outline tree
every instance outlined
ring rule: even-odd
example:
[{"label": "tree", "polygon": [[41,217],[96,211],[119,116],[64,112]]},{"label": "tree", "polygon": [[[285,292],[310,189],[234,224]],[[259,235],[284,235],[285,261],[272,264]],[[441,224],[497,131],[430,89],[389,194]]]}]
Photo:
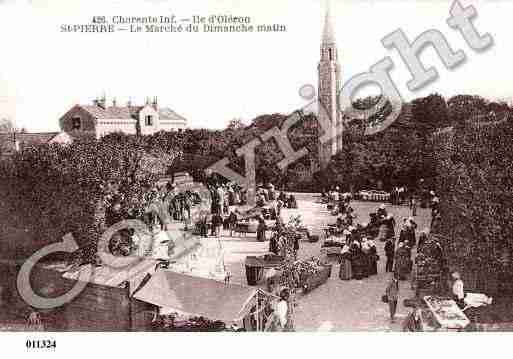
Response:
[{"label": "tree", "polygon": [[447,103],[441,95],[437,94],[432,94],[426,97],[416,99],[412,101],[412,113],[417,130],[423,133],[431,132],[435,129],[450,126]]},{"label": "tree", "polygon": [[463,272],[471,282],[470,287],[492,293],[498,290],[498,273],[506,273],[511,277],[513,273],[512,261],[503,262],[502,257],[505,252],[510,259],[513,252],[513,243],[511,239],[513,234],[513,210],[510,199],[513,194],[513,164],[511,139],[513,135],[513,124],[507,121],[498,123],[489,122],[488,126],[480,126],[474,123],[468,123],[454,130],[452,135],[444,139],[436,146],[438,161],[437,193],[440,197],[440,209],[443,220],[439,230],[446,240],[443,244],[452,265]]},{"label": "tree", "polygon": [[486,115],[488,111],[488,101],[480,96],[472,95],[458,95],[453,97],[452,97],[447,101],[448,111],[450,121],[454,124],[460,124],[471,119],[473,117],[482,115]]},{"label": "tree", "polygon": [[83,261],[93,261],[97,241],[106,228],[105,213],[109,197],[116,193],[121,197],[124,213],[135,218],[147,204],[145,194],[150,187],[154,186],[160,175],[164,174],[170,164],[177,156],[176,152],[163,151],[158,147],[148,147],[143,137],[115,133],[104,137],[100,140],[90,139],[78,139],[66,147],[56,144],[27,147],[13,157],[12,162],[13,169],[7,173],[0,173],[0,184],[9,188],[7,201],[12,208],[12,223],[23,228],[34,228],[41,240],[58,241],[65,233],[72,232],[79,245],[83,250],[80,255]]},{"label": "tree", "polygon": [[4,132],[8,133],[13,132],[15,128],[14,125],[13,121],[8,118],[4,118],[0,119],[0,133]]}]

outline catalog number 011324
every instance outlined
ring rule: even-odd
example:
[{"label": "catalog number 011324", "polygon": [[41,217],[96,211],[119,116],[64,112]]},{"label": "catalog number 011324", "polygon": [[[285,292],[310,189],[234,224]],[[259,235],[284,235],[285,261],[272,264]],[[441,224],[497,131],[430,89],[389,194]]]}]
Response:
[{"label": "catalog number 011324", "polygon": [[56,347],[56,340],[32,340],[30,339],[26,341],[26,348],[29,349],[55,349]]}]

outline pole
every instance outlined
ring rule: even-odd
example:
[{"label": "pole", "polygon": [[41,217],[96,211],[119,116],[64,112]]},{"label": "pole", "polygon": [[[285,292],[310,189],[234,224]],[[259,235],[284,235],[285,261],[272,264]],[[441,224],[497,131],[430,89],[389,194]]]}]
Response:
[{"label": "pole", "polygon": [[259,305],[259,293],[257,290],[256,299],[257,300],[256,307],[257,325],[257,332],[261,331],[260,330],[260,322]]}]

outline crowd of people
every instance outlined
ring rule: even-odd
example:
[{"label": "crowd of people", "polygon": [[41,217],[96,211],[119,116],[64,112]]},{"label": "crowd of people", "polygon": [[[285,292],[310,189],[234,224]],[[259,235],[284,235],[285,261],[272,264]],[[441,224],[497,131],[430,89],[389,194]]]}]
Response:
[{"label": "crowd of people", "polygon": [[[398,235],[396,237],[396,221],[393,215],[387,211],[385,204],[381,204],[375,211],[369,214],[370,219],[368,223],[356,223],[356,216],[351,205],[351,195],[340,193],[338,186],[322,196],[328,199],[328,208],[332,208],[332,213],[338,216],[334,225],[329,225],[326,239],[322,247],[341,246],[339,277],[344,280],[365,278],[377,274],[377,263],[380,259],[377,253],[375,240],[384,242],[384,253],[386,258],[385,271],[393,273],[398,280],[404,280],[410,277],[413,265],[412,252],[416,246],[421,246],[427,239],[428,229],[421,232],[417,241],[416,231],[418,226],[413,216],[403,219]],[[438,213],[438,200],[433,192],[431,206],[434,219]],[[406,193],[406,188],[396,188],[396,196],[391,196],[400,199],[402,193]]]},{"label": "crowd of people", "polygon": [[201,236],[208,237],[208,230],[210,226],[210,236],[220,236],[222,230],[228,231],[232,237],[238,222],[243,221],[256,220],[257,224],[256,232],[258,241],[266,241],[266,232],[268,229],[265,220],[280,218],[281,208],[297,208],[297,202],[293,194],[289,195],[282,191],[277,191],[272,183],[266,185],[258,184],[255,191],[255,208],[246,210],[241,210],[242,206],[247,205],[247,191],[234,183],[207,182],[207,186],[211,194],[211,206],[210,213],[204,213],[197,224]]}]

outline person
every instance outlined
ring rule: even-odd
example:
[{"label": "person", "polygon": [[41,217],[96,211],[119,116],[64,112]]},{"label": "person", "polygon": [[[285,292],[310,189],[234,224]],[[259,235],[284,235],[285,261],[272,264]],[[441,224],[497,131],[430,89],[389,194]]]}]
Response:
[{"label": "person", "polygon": [[262,242],[264,242],[266,239],[265,232],[266,234],[266,224],[263,216],[261,215],[259,215],[257,219],[258,220],[257,233],[257,241]]},{"label": "person", "polygon": [[269,189],[268,193],[269,195],[269,199],[270,201],[274,201],[276,198],[276,194],[274,186],[271,182],[269,185]]},{"label": "person", "polygon": [[284,331],[286,327],[287,322],[288,306],[289,293],[288,289],[283,289],[280,293],[280,299],[276,305],[275,312],[275,325],[276,331]]},{"label": "person", "polygon": [[428,236],[429,230],[426,228],[420,233],[418,243],[418,248],[419,252],[421,250],[423,245],[427,242],[428,238]]},{"label": "person", "polygon": [[362,264],[363,268],[363,272],[364,278],[368,277],[372,274],[371,272],[372,260],[370,251],[370,247],[367,241],[367,237],[366,239],[365,237],[361,239],[362,258],[363,262]]},{"label": "person", "polygon": [[400,242],[397,250],[395,256],[395,269],[394,273],[396,274],[398,279],[402,279],[403,280],[407,278],[411,271],[411,256],[410,258],[411,253],[409,249],[404,242]]},{"label": "person", "polygon": [[455,272],[451,275],[454,281],[452,287],[452,294],[453,298],[460,309],[463,309],[465,305],[464,300],[465,296],[464,289],[464,284],[459,273],[460,272]]},{"label": "person", "polygon": [[409,217],[406,224],[406,234],[407,242],[406,244],[411,248],[413,248],[416,244],[415,230],[417,226],[412,217]]},{"label": "person", "polygon": [[227,219],[228,224],[228,228],[230,231],[230,237],[234,236],[233,235],[233,231],[235,230],[236,224],[238,220],[236,213],[233,211],[231,211]]},{"label": "person", "polygon": [[377,249],[375,243],[372,239],[368,239],[367,242],[369,248],[370,266],[370,275],[378,275],[377,264],[379,257],[377,253]]},{"label": "person", "polygon": [[365,264],[366,266],[364,255],[361,248],[361,244],[357,241],[353,241],[351,248],[351,263],[353,275],[353,278],[360,280],[366,277],[366,271]]},{"label": "person", "polygon": [[385,220],[386,228],[386,238],[393,237],[395,236],[395,225],[396,223],[393,214],[388,214],[386,217],[386,222]]},{"label": "person", "polygon": [[399,234],[399,243],[407,243],[409,239],[409,235],[407,229],[408,224],[406,218],[404,218],[402,227]]},{"label": "person", "polygon": [[333,193],[333,201],[336,203],[340,202],[339,201],[340,196],[339,192],[339,188],[338,185]]},{"label": "person", "polygon": [[291,209],[297,208],[297,203],[294,195],[291,194],[288,199],[288,208],[293,208]]},{"label": "person", "polygon": [[264,207],[266,202],[265,199],[264,195],[260,193],[256,197],[256,205],[259,207]]},{"label": "person", "polygon": [[378,208],[377,213],[378,218],[383,219],[385,219],[387,217],[387,213],[386,208],[384,204],[383,204]]},{"label": "person", "polygon": [[417,208],[417,201],[415,197],[413,196],[411,199],[411,206],[410,204],[412,216],[414,217],[416,216]]},{"label": "person", "polygon": [[279,217],[281,215],[281,211],[284,205],[283,201],[279,200],[275,201],[275,213],[276,217]]},{"label": "person", "polygon": [[281,191],[278,197],[278,201],[279,200],[284,204],[286,204],[287,200],[287,196],[286,196],[285,192]]},{"label": "person", "polygon": [[209,215],[206,213],[202,213],[204,214],[200,214],[200,216],[198,224],[199,233],[201,237],[208,237],[208,223],[207,225]]},{"label": "person", "polygon": [[341,252],[340,261],[339,278],[342,280],[348,280],[352,279],[351,253],[350,248],[350,244],[349,246],[350,241],[347,241],[345,245],[343,247]]},{"label": "person", "polygon": [[220,234],[220,227],[222,226],[223,220],[220,212],[212,215],[212,224],[211,235],[214,236],[218,237]]},{"label": "person", "polygon": [[134,228],[129,228],[128,231],[127,230],[130,240],[130,246],[132,254],[139,257],[144,257],[146,254],[146,244],[137,233],[136,233]]},{"label": "person", "polygon": [[395,251],[395,239],[393,238],[387,238],[384,248],[386,259],[386,272],[392,272],[393,270],[394,259]]},{"label": "person", "polygon": [[399,284],[397,276],[394,273],[386,289],[386,293],[385,294],[387,298],[388,306],[389,304],[390,319],[392,323],[395,321],[395,315],[396,313],[399,294]]},{"label": "person", "polygon": [[418,332],[422,331],[422,309],[418,306],[416,306],[412,311],[405,319],[403,323],[403,332]]}]

